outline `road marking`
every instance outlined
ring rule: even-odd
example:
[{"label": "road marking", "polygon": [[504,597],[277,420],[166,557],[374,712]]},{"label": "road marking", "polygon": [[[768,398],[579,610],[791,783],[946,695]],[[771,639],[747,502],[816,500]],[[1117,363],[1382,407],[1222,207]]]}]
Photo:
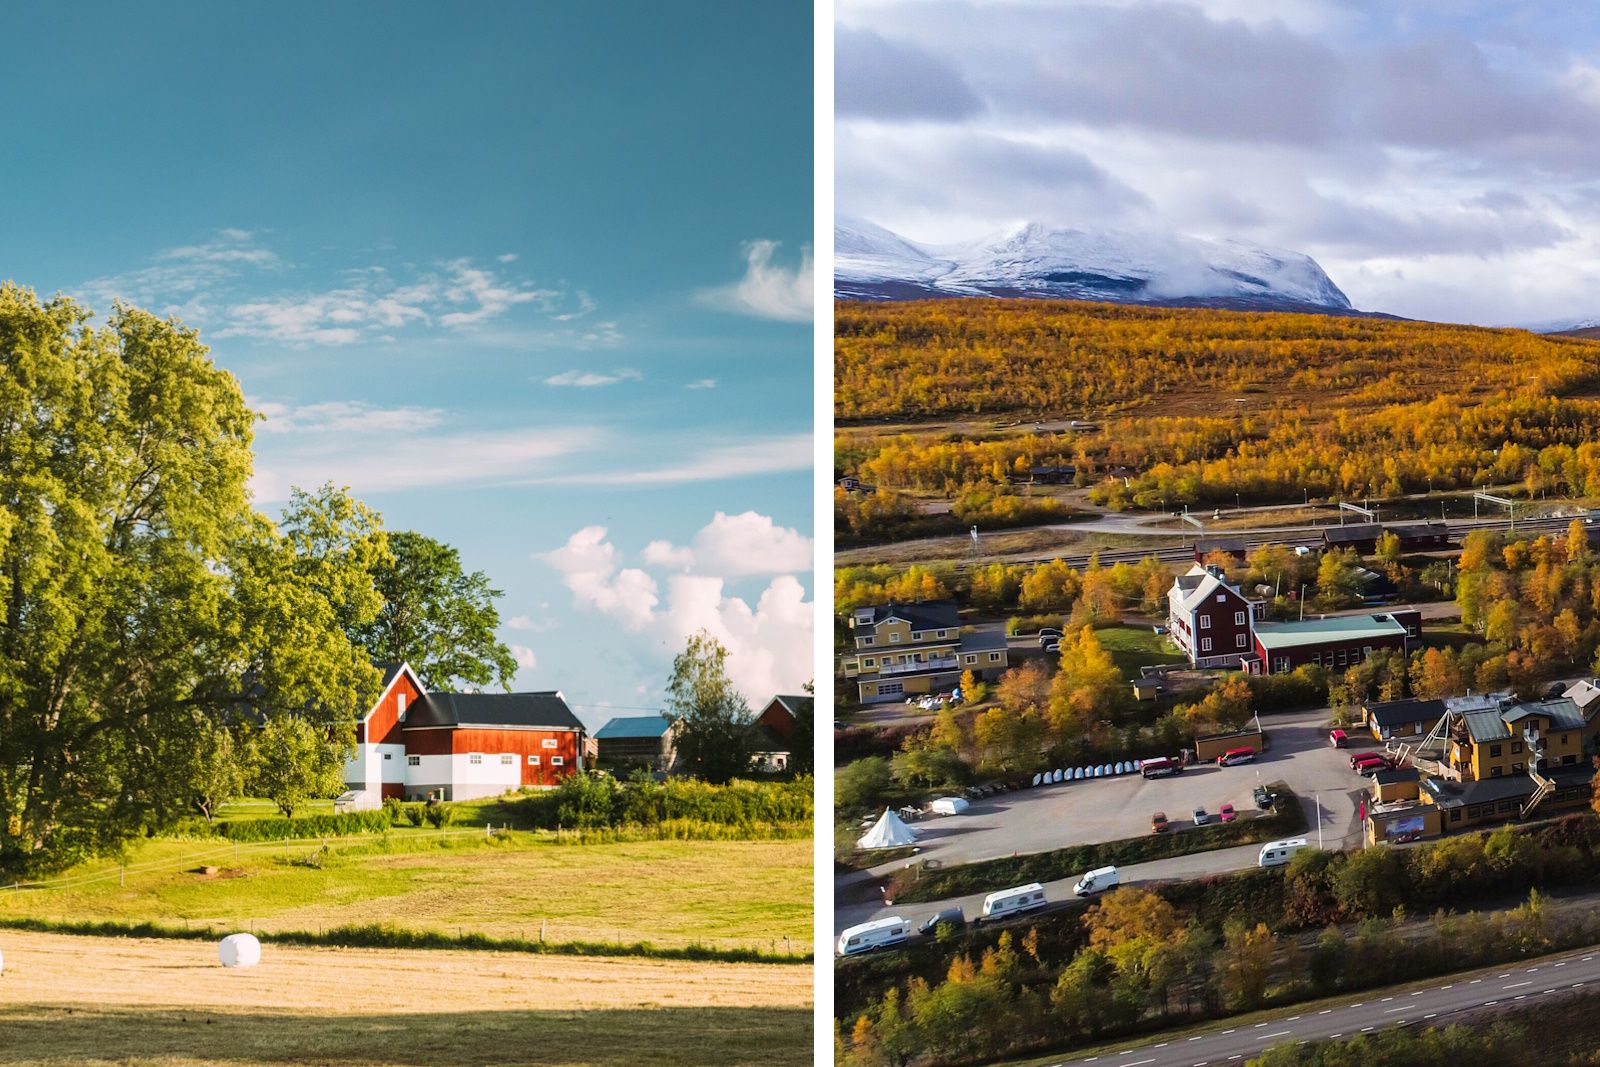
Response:
[{"label": "road marking", "polygon": [[1445,985],[1440,988],[1443,990],[1448,990],[1453,988],[1453,983],[1451,984]]},{"label": "road marking", "polygon": [[1436,1017],[1437,1013],[1431,1013],[1424,1016],[1424,1020],[1431,1019]]},{"label": "road marking", "polygon": [[1422,995],[1422,991],[1416,991],[1409,994],[1410,996],[1414,997]]},{"label": "road marking", "polygon": [[1501,988],[1505,989],[1510,989],[1530,985],[1532,984],[1531,980],[1525,980],[1520,982],[1507,984]]},{"label": "road marking", "polygon": [[1264,1021],[1263,1023],[1254,1024],[1254,1028],[1261,1028],[1267,1025]]},{"label": "road marking", "polygon": [[1284,1036],[1288,1036],[1293,1032],[1289,1030],[1282,1031],[1263,1035],[1258,1035],[1255,1040],[1262,1041]]},{"label": "road marking", "polygon": [[1124,1067],[1141,1067],[1141,1065],[1149,1064],[1155,1062],[1155,1058],[1151,1057],[1143,1060],[1133,1061],[1128,1064],[1124,1065]]},{"label": "road marking", "polygon": [[1501,978],[1502,978],[1511,976],[1511,972],[1506,972],[1495,976]]},{"label": "road marking", "polygon": [[1358,1002],[1349,1006],[1353,1009],[1363,1007],[1364,1002]]},{"label": "road marking", "polygon": [[1302,1018],[1302,1015],[1290,1016],[1286,1021],[1291,1022],[1296,1021]]},{"label": "road marking", "polygon": [[1379,1003],[1386,1003],[1391,1001],[1395,998],[1391,996],[1392,997],[1386,997],[1381,999]]},{"label": "road marking", "polygon": [[1326,1015],[1331,1013],[1333,1009],[1325,1009],[1318,1012],[1319,1015]]},{"label": "road marking", "polygon": [[1492,1000],[1485,1003],[1484,1007],[1493,1006],[1500,1002],[1497,1000]]},{"label": "road marking", "polygon": [[1187,1039],[1191,1042],[1201,1040],[1207,1035],[1198,1035]]},{"label": "road marking", "polygon": [[1154,1048],[1163,1048],[1168,1046],[1169,1042],[1163,1042],[1154,1046]]},{"label": "road marking", "polygon": [[1330,1036],[1330,1040],[1339,1038],[1344,1035],[1341,1033],[1335,1033]]},{"label": "road marking", "polygon": [[1565,961],[1561,962],[1558,962],[1553,965],[1555,967],[1563,967],[1567,965]]},{"label": "road marking", "polygon": [[1221,1032],[1223,1035],[1227,1035],[1232,1034],[1236,1032],[1236,1028],[1234,1029],[1229,1029]]},{"label": "road marking", "polygon": [[1375,1028],[1372,1026],[1369,1026],[1361,1028],[1360,1032],[1364,1033],[1372,1031]]},{"label": "road marking", "polygon": [[1585,983],[1581,981],[1573,983],[1572,988],[1577,988],[1583,986]]},{"label": "road marking", "polygon": [[1519,994],[1513,999],[1517,1000],[1526,999],[1527,994]]},{"label": "road marking", "polygon": [[1586,962],[1594,959],[1594,955],[1592,955],[1582,957],[1582,961]]},{"label": "road marking", "polygon": [[1549,988],[1541,991],[1541,995],[1551,993],[1555,991],[1554,988]]},{"label": "road marking", "polygon": [[1482,979],[1475,979],[1471,980],[1469,984],[1477,984],[1481,983]]},{"label": "road marking", "polygon": [[1398,1007],[1384,1010],[1383,1014],[1391,1014],[1397,1012],[1406,1010],[1406,1006],[1400,1006]]}]

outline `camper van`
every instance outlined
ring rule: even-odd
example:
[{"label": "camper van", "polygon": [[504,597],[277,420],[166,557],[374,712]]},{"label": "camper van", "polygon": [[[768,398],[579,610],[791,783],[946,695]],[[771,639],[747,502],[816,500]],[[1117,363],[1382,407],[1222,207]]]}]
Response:
[{"label": "camper van", "polygon": [[902,943],[908,940],[912,926],[910,920],[897,916],[893,916],[846,928],[840,935],[837,944],[837,951],[840,956],[849,956]]},{"label": "camper van", "polygon": [[1080,897],[1086,897],[1098,894],[1117,887],[1121,883],[1117,867],[1109,866],[1092,870],[1083,875],[1073,887],[1073,892]]},{"label": "camper van", "polygon": [[985,897],[980,916],[985,919],[993,919],[1044,907],[1047,903],[1043,886],[1037,882],[1012,888],[992,893]]},{"label": "camper van", "polygon": [[1168,757],[1153,758],[1142,761],[1140,770],[1144,778],[1152,779],[1174,775],[1182,773],[1183,766],[1180,760]]},{"label": "camper van", "polygon": [[1308,841],[1304,837],[1270,842],[1262,846],[1258,859],[1258,866],[1263,868],[1281,866],[1287,864],[1295,853],[1308,847]]}]

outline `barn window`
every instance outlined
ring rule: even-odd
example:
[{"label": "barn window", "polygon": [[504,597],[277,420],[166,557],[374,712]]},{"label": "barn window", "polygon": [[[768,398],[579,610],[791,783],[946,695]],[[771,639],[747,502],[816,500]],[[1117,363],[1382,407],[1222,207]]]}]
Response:
[{"label": "barn window", "polygon": [[531,766],[538,766],[541,762],[541,757],[536,754],[531,754],[527,756],[527,763]]},{"label": "barn window", "polygon": [[542,747],[546,749],[555,749],[559,747],[559,742],[555,739],[542,739]]},{"label": "barn window", "polygon": [[515,765],[515,754],[501,754],[500,759],[500,764],[508,766]]},{"label": "barn window", "polygon": [[1247,643],[1246,635],[1242,634],[1238,634],[1236,637],[1236,647],[1241,648],[1245,648]]},{"label": "barn window", "polygon": [[407,706],[407,696],[404,692],[397,694],[397,716],[401,721],[405,717]]},{"label": "barn window", "polygon": [[1211,619],[1209,615],[1202,615],[1199,617],[1200,629],[1209,629],[1211,624]]},{"label": "barn window", "polygon": [[1235,625],[1244,625],[1246,620],[1245,613],[1243,612],[1235,612]]},{"label": "barn window", "polygon": [[383,760],[388,761],[392,759],[392,754],[388,753],[383,753]]},{"label": "barn window", "polygon": [[1211,639],[1209,637],[1201,639],[1201,645],[1202,651],[1210,651],[1212,646]]},{"label": "barn window", "polygon": [[483,760],[482,754],[476,753],[470,753],[468,757],[470,765],[481,765]]},{"label": "barn window", "polygon": [[989,652],[989,662],[999,662],[1001,658],[1001,653],[997,652]]},{"label": "barn window", "polygon": [[408,765],[413,767],[420,766],[420,756],[416,755],[409,755],[407,758]]},{"label": "barn window", "polygon": [[551,760],[552,766],[564,766],[564,758],[560,756],[554,756]]}]

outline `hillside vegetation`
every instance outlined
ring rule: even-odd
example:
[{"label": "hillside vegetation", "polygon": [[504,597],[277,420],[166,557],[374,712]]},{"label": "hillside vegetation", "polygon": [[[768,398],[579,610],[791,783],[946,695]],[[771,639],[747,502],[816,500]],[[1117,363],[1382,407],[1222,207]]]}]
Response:
[{"label": "hillside vegetation", "polygon": [[[1441,324],[1361,318],[1022,300],[953,300],[839,305],[836,314],[836,407],[839,466],[883,489],[958,492],[964,486],[1001,482],[1035,464],[1065,461],[1112,507],[1278,500],[1301,496],[1385,495],[1490,484],[1600,496],[1600,343],[1585,339]],[[1013,429],[1024,417],[1093,421],[1088,428]],[[899,423],[891,430],[861,423]]]}]

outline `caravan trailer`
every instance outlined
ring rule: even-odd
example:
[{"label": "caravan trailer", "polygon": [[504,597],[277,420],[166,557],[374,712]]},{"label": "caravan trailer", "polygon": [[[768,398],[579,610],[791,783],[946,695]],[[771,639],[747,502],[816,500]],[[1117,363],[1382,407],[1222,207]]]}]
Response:
[{"label": "caravan trailer", "polygon": [[982,907],[981,917],[987,919],[1001,918],[1009,915],[1038,909],[1047,905],[1043,886],[1037,882],[992,893],[985,897]]},{"label": "caravan trailer", "polygon": [[1294,854],[1308,847],[1307,838],[1296,838],[1266,843],[1261,848],[1258,859],[1258,867],[1266,868],[1287,865]]},{"label": "caravan trailer", "polygon": [[838,956],[849,956],[902,943],[909,939],[911,928],[911,921],[896,915],[847,928],[840,934],[837,945]]}]

